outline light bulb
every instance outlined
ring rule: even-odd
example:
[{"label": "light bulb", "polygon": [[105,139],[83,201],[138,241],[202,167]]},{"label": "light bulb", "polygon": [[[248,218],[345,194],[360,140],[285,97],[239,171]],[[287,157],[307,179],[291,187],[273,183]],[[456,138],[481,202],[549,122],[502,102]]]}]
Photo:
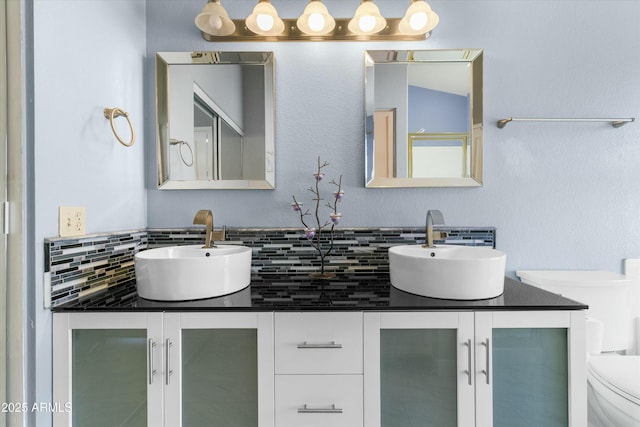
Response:
[{"label": "light bulb", "polygon": [[274,19],[271,15],[263,14],[259,14],[256,19],[256,22],[259,28],[264,31],[269,31],[273,28],[274,24]]},{"label": "light bulb", "polygon": [[335,27],[335,19],[331,16],[326,7],[321,1],[315,0],[310,0],[308,4],[305,8],[303,14],[297,19],[296,24],[301,33],[315,36],[329,34]]},{"label": "light bulb", "polygon": [[419,12],[411,15],[410,20],[409,19],[410,26],[413,30],[417,31],[425,27],[426,27],[428,20],[427,14],[424,12]]},{"label": "light bulb", "polygon": [[196,26],[204,33],[215,36],[227,36],[231,34],[236,30],[235,25],[228,15],[226,11],[219,0],[212,0],[205,5],[200,14],[197,15],[195,21]]},{"label": "light bulb", "polygon": [[217,15],[211,15],[209,18],[209,24],[212,28],[216,30],[220,30],[222,28],[223,24],[221,17]]},{"label": "light bulb", "polygon": [[366,33],[372,31],[375,26],[376,20],[374,16],[369,15],[365,15],[365,16],[360,17],[358,23],[360,30]]},{"label": "light bulb", "polygon": [[386,21],[375,4],[372,0],[362,0],[361,5],[357,8],[353,18],[349,21],[348,28],[354,34],[367,36],[381,32],[386,26]]},{"label": "light bulb", "polygon": [[439,21],[439,17],[424,0],[413,0],[410,5],[405,15],[401,20],[398,26],[400,33],[410,35],[426,34],[435,28]]},{"label": "light bulb", "polygon": [[265,1],[261,0],[256,6],[251,14],[245,19],[245,24],[249,30],[257,34],[267,36],[274,36],[282,33],[285,27],[284,22],[280,19],[274,6],[267,0]]},{"label": "light bulb", "polygon": [[325,25],[325,20],[321,13],[313,13],[309,16],[308,20],[308,24],[310,29],[315,32],[322,30]]}]

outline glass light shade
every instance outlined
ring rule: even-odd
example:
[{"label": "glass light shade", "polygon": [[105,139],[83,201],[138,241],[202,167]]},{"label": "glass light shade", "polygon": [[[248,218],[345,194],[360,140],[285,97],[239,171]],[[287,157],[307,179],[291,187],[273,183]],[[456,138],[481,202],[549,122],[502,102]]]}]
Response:
[{"label": "glass light shade", "polygon": [[297,19],[297,27],[304,33],[310,35],[325,35],[332,31],[335,27],[335,20],[329,13],[325,5],[320,0],[311,0],[304,10],[303,14]]},{"label": "glass light shade", "polygon": [[358,35],[368,35],[375,34],[383,30],[386,26],[386,21],[384,17],[382,17],[378,8],[371,0],[364,0],[357,9],[354,16],[349,22],[348,27],[351,32]]},{"label": "glass light shade", "polygon": [[424,0],[414,0],[409,7],[405,15],[401,20],[399,24],[399,29],[402,34],[413,35],[424,34],[432,30],[436,27],[439,21],[439,17]]},{"label": "glass light shade", "polygon": [[278,35],[284,31],[284,23],[278,15],[277,11],[273,5],[267,0],[261,0],[253,10],[252,14],[248,16],[245,22],[248,28],[253,32],[260,35],[269,36]]},{"label": "glass light shade", "polygon": [[199,15],[195,19],[195,25],[202,31],[208,34],[216,36],[226,36],[232,34],[236,29],[235,25],[228,15],[224,7],[220,4],[219,0],[210,0],[204,7]]}]

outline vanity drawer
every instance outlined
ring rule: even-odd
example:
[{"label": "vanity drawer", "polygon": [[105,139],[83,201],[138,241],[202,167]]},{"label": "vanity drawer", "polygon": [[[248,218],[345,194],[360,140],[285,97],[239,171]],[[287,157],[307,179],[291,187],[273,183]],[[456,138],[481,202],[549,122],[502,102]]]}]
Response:
[{"label": "vanity drawer", "polygon": [[275,374],[362,374],[362,354],[363,349],[362,332],[362,313],[275,313]]},{"label": "vanity drawer", "polygon": [[354,427],[363,426],[363,377],[359,375],[276,375],[275,382],[275,415],[276,427]]}]

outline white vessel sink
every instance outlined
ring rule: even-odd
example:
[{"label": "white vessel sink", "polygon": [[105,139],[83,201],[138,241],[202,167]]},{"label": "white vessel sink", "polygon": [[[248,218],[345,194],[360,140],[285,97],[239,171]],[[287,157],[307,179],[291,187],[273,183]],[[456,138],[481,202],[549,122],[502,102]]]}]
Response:
[{"label": "white vessel sink", "polygon": [[491,248],[445,245],[441,245],[431,248],[425,248],[419,245],[392,246],[389,250],[389,256],[390,276],[392,285],[401,290],[426,297],[459,300],[468,300],[494,298],[502,294],[504,289],[504,282],[506,258],[506,253]]},{"label": "white vessel sink", "polygon": [[135,267],[137,290],[139,296],[146,299],[162,301],[184,301],[208,298],[231,294],[245,288],[250,284],[252,251],[250,247],[230,245],[217,245],[217,247],[205,249],[200,246],[175,246],[158,248],[142,251],[135,255]]}]

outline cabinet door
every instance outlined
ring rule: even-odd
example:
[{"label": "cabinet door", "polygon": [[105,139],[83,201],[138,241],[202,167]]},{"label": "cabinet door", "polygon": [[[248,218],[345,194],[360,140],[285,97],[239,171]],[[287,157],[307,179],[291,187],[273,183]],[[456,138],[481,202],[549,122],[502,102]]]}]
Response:
[{"label": "cabinet door", "polygon": [[273,348],[273,313],[164,313],[165,338],[163,344],[165,355],[165,405],[166,426],[200,427],[256,427],[273,426],[274,353]]},{"label": "cabinet door", "polygon": [[53,400],[58,406],[70,410],[53,413],[53,426],[132,426],[163,425],[162,404],[161,352],[158,345],[162,336],[162,313],[74,313],[56,313],[53,317]]},{"label": "cabinet door", "polygon": [[453,312],[429,313],[408,312],[404,313],[364,313],[364,357],[365,426],[406,427],[431,425],[446,426],[471,426],[475,424],[474,403],[473,313],[457,313]]},{"label": "cabinet door", "polygon": [[514,312],[476,313],[476,343],[477,419],[478,425],[509,426],[586,426],[586,389],[584,327],[584,314],[580,312],[556,312]]}]

